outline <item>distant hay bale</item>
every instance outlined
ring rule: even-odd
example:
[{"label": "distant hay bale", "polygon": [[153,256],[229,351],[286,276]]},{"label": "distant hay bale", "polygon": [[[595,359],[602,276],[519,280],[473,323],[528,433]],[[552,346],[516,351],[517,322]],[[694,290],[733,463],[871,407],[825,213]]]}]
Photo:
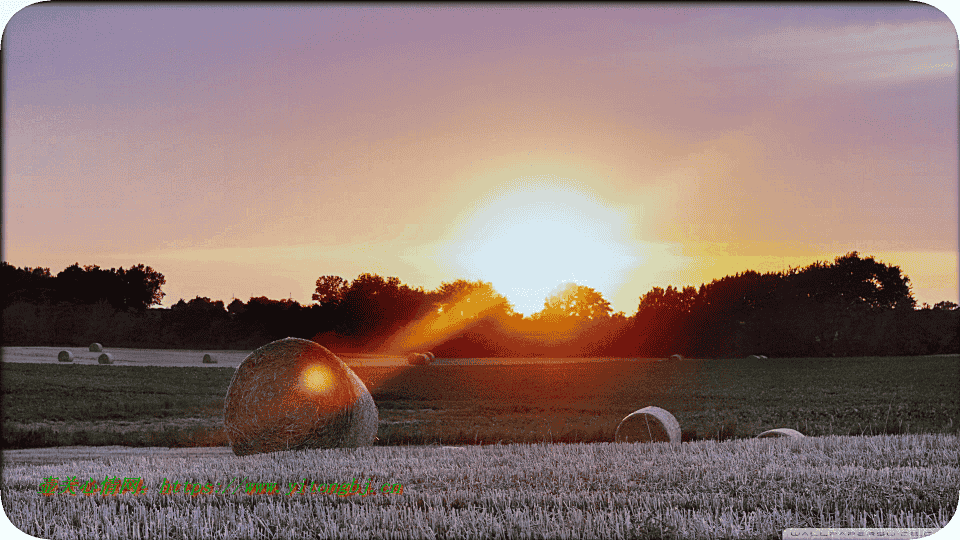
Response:
[{"label": "distant hay bale", "polygon": [[427,356],[420,353],[412,352],[406,355],[406,359],[410,365],[425,365],[429,363]]},{"label": "distant hay bale", "polygon": [[114,362],[112,355],[109,353],[103,353],[98,356],[98,364],[113,364]]},{"label": "distant hay bale", "polygon": [[102,352],[103,348],[101,344],[99,343],[91,343],[89,346],[89,352]]},{"label": "distant hay bale", "polygon": [[236,371],[227,390],[224,408],[225,426],[232,449],[237,456],[296,449],[370,446],[375,440],[379,418],[376,405],[364,384],[344,362],[330,351],[312,341],[296,338],[285,338],[260,347],[245,358]]},{"label": "distant hay bale", "polygon": [[649,406],[627,415],[616,428],[615,437],[615,442],[662,442],[679,443],[681,439],[681,431],[679,423],[673,415],[664,409],[653,406]]},{"label": "distant hay bale", "polygon": [[669,357],[670,362],[671,361],[680,361],[684,358],[680,355],[678,354],[674,354]]},{"label": "distant hay bale", "polygon": [[212,358],[210,354],[204,354],[202,359],[202,363],[217,363],[217,361],[216,360]]},{"label": "distant hay bale", "polygon": [[781,438],[785,437],[794,438],[801,438],[805,437],[803,434],[793,429],[787,428],[778,428],[774,429],[768,430],[758,435],[757,438]]},{"label": "distant hay bale", "polygon": [[72,352],[64,350],[58,353],[58,362],[72,362],[74,358]]}]

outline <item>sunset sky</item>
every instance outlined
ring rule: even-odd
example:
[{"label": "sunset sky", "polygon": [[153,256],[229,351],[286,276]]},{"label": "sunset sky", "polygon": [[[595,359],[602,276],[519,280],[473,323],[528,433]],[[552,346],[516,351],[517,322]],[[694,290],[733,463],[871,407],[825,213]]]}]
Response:
[{"label": "sunset sky", "polygon": [[219,300],[263,296],[309,302],[318,276],[372,272],[429,290],[458,278],[489,280],[524,315],[538,311],[555,286],[571,281],[599,290],[615,309],[633,315],[641,295],[652,287],[696,285],[747,270],[778,271],[856,251],[898,266],[910,277],[917,302],[958,301],[958,45],[956,28],[940,10],[918,3],[893,5],[697,6],[345,6],[32,5],[10,19],[3,38],[3,260],[17,266],[48,267],[55,274],[74,262],[108,268],[145,263],[167,276],[165,306],[200,295]]}]

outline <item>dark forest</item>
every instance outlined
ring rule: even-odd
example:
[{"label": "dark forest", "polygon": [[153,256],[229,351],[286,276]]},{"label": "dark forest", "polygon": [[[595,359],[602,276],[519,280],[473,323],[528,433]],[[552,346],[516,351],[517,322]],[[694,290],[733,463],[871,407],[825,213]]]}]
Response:
[{"label": "dark forest", "polygon": [[83,346],[96,340],[110,347],[249,350],[285,336],[312,339],[334,351],[399,353],[419,347],[445,357],[661,357],[674,354],[698,358],[729,358],[756,354],[771,357],[822,357],[951,354],[960,352],[960,312],[950,300],[917,307],[907,278],[898,268],[852,252],[834,260],[774,273],[744,272],[695,286],[654,288],[640,297],[634,314],[614,313],[599,291],[569,283],[545,300],[543,310],[524,318],[488,282],[457,280],[428,291],[403,284],[398,278],[365,273],[350,281],[337,276],[319,276],[310,306],[288,299],[251,298],[246,302],[236,299],[229,304],[203,297],[178,302],[168,309],[154,308],[163,300],[164,275],[145,265],[110,270],[76,264],[53,276],[48,268],[19,268],[0,262],[3,344],[10,346]]}]

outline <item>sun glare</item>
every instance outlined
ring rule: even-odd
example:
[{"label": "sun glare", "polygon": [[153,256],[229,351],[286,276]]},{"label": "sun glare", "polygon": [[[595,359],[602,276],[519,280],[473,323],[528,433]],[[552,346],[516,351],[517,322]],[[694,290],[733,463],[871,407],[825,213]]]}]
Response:
[{"label": "sun glare", "polygon": [[321,364],[317,366],[312,366],[304,370],[301,375],[301,385],[305,388],[317,392],[325,392],[330,389],[333,379],[332,375],[329,369]]},{"label": "sun glare", "polygon": [[457,264],[475,279],[491,282],[498,292],[507,297],[517,312],[527,315],[542,309],[545,297],[558,285],[565,282],[576,282],[610,294],[620,286],[629,268],[637,263],[637,254],[623,241],[629,224],[624,213],[604,204],[573,181],[544,183],[538,179],[519,179],[515,188],[504,194],[490,198],[486,205],[466,217],[457,249]]}]

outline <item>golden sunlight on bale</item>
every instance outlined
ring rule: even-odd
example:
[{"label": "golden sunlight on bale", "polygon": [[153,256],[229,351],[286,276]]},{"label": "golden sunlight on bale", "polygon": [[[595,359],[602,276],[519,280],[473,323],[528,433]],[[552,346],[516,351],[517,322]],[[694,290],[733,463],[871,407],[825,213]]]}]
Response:
[{"label": "golden sunlight on bale", "polygon": [[435,355],[431,352],[427,351],[429,352],[423,353],[428,356],[430,363],[431,363],[436,360],[436,359]]},{"label": "golden sunlight on bale", "polygon": [[72,362],[74,358],[72,352],[64,350],[58,353],[58,362]]},{"label": "golden sunlight on bale", "polygon": [[98,356],[98,364],[113,364],[114,361],[112,355],[109,353],[103,353]]},{"label": "golden sunlight on bale", "polygon": [[89,352],[102,352],[103,348],[101,344],[99,343],[91,343],[89,346]]},{"label": "golden sunlight on bale", "polygon": [[664,409],[653,406],[649,406],[629,414],[618,425],[615,435],[615,442],[662,442],[679,443],[681,439],[681,431],[679,423],[673,415]]},{"label": "golden sunlight on bale", "polygon": [[673,354],[667,359],[670,361],[679,361],[683,359],[683,358],[681,355],[677,354]]},{"label": "golden sunlight on bale", "polygon": [[202,363],[217,363],[217,362],[215,359],[214,360],[210,354],[204,354],[202,359]]},{"label": "golden sunlight on bale", "polygon": [[238,367],[227,390],[224,409],[225,426],[232,449],[237,456],[296,449],[352,447],[371,445],[375,439],[379,420],[377,407],[365,385],[347,365],[330,351],[312,341],[296,338],[284,338],[270,343],[252,352]]},{"label": "golden sunlight on bale", "polygon": [[781,438],[785,437],[792,438],[801,438],[805,437],[803,434],[793,429],[787,428],[778,428],[774,429],[768,430],[758,435],[757,438]]}]

